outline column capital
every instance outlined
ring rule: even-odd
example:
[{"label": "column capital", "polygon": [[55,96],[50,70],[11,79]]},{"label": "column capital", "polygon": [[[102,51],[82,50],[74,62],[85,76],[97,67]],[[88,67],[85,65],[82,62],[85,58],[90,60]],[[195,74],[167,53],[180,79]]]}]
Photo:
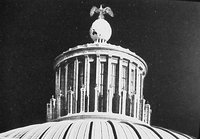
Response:
[{"label": "column capital", "polygon": [[120,56],[119,59],[121,61],[124,59]]},{"label": "column capital", "polygon": [[64,68],[67,69],[68,68],[68,64],[67,62]]},{"label": "column capital", "polygon": [[108,54],[108,58],[112,58],[112,54]]},{"label": "column capital", "polygon": [[89,55],[85,55],[84,54],[85,58],[89,58]]},{"label": "column capital", "polygon": [[95,55],[98,57],[100,57],[100,54],[98,53]]}]

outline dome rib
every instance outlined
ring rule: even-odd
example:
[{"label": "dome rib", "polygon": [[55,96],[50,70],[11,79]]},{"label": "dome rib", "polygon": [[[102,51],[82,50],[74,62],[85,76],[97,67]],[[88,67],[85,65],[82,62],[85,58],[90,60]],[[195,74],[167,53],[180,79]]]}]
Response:
[{"label": "dome rib", "polygon": [[149,129],[155,133],[160,139],[163,139],[159,133],[149,126],[141,124],[139,124],[137,125],[143,126]]},{"label": "dome rib", "polygon": [[91,139],[92,135],[92,132],[93,122],[90,123],[89,134],[89,138],[87,139]]},{"label": "dome rib", "polygon": [[117,138],[121,139],[122,138],[126,138],[127,139],[126,136],[126,135],[124,131],[121,126],[121,123],[119,123],[115,121],[110,121],[113,123],[117,136]]},{"label": "dome rib", "polygon": [[84,122],[86,123],[86,127],[84,131],[84,137],[82,138],[87,139],[89,138],[89,132],[91,121],[86,121],[88,122]]},{"label": "dome rib", "polygon": [[165,129],[160,127],[155,127],[157,128],[164,131],[168,133],[177,139],[180,139],[178,137],[168,130]]},{"label": "dome rib", "polygon": [[40,124],[33,125],[16,129],[0,134],[1,139],[11,138],[20,139],[20,138],[25,139],[50,139],[48,138],[55,139],[69,139],[73,138],[80,139],[136,139],[193,139],[193,137],[188,136],[184,134],[174,131],[159,127],[150,126],[144,123],[139,122],[135,119],[130,120],[130,119],[126,120],[126,117],[114,118],[110,115],[108,119],[103,119],[99,117],[99,120],[94,114],[94,118],[91,114],[90,117],[83,119],[81,115],[80,118],[76,117],[76,120],[73,119],[74,117],[70,120],[59,121]]},{"label": "dome rib", "polygon": [[83,122],[80,127],[76,138],[81,138],[86,139],[85,135],[87,131],[88,125],[90,123],[86,122]]},{"label": "dome rib", "polygon": [[61,139],[65,139],[69,130],[73,123],[71,123],[68,127],[64,134],[63,138]]},{"label": "dome rib", "polygon": [[117,139],[117,134],[114,126],[112,122],[111,121],[107,121],[110,125],[112,129],[114,137],[114,139]]},{"label": "dome rib", "polygon": [[123,126],[120,124],[119,126],[121,127],[127,139],[128,139],[128,136],[124,126]]},{"label": "dome rib", "polygon": [[136,133],[131,131],[133,131],[133,129],[131,127],[126,124],[123,124],[124,128],[126,128],[126,130],[130,135],[128,136],[132,138],[130,139],[133,139],[138,138]]},{"label": "dome rib", "polygon": [[102,128],[103,136],[102,134],[103,138],[107,138],[106,137],[109,139],[111,138],[110,135],[111,137],[109,130],[110,132],[108,122],[101,122],[102,126]]},{"label": "dome rib", "polygon": [[[60,137],[61,133],[62,135],[63,129],[66,127],[62,124],[58,124],[58,126],[57,125],[56,127],[58,127],[58,129],[57,129],[55,133],[54,133],[52,138],[55,139],[61,138]],[[54,125],[54,129],[55,127]],[[67,127],[68,127],[68,126],[67,125]],[[46,136],[45,137],[46,139]]]},{"label": "dome rib", "polygon": [[[95,134],[93,134],[95,137],[95,139],[102,139],[102,137],[101,128],[102,128],[100,123],[103,121],[94,120],[96,121],[93,123],[93,133]],[[95,129],[96,129],[96,130],[95,131]]]},{"label": "dome rib", "polygon": [[139,133],[135,127],[131,124],[127,122],[122,122],[124,123],[132,128],[135,132],[138,137],[138,139],[142,139]]},{"label": "dome rib", "polygon": [[42,134],[43,135],[40,135],[39,139],[43,139],[42,138],[46,132],[50,129],[50,127],[46,129]]},{"label": "dome rib", "polygon": [[148,129],[137,124],[136,124],[134,125],[133,125],[138,131],[142,137],[142,138],[143,139],[143,138],[148,139],[146,138],[151,139],[153,138],[154,139],[158,139],[158,136],[154,135],[152,131]]}]

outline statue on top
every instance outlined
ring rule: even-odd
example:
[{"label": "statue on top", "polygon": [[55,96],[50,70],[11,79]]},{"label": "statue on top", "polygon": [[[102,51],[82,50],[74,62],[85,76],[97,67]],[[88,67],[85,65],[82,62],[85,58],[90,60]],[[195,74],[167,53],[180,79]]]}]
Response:
[{"label": "statue on top", "polygon": [[114,17],[114,15],[110,7],[107,7],[103,8],[101,4],[100,7],[101,8],[98,8],[95,6],[92,7],[90,11],[90,16],[93,16],[95,12],[96,13],[99,13],[99,17],[97,18],[101,19],[104,19],[104,14],[108,14],[112,17]]}]

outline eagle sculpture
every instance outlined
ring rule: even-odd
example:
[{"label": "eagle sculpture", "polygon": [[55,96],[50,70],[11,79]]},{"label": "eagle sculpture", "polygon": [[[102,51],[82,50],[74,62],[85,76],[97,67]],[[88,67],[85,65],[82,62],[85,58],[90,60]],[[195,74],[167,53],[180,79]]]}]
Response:
[{"label": "eagle sculpture", "polygon": [[93,16],[95,12],[96,13],[99,13],[99,17],[97,18],[101,19],[104,19],[104,14],[108,14],[112,17],[114,17],[114,15],[110,7],[107,7],[103,8],[101,4],[100,7],[101,8],[98,8],[95,6],[92,7],[90,11],[90,16]]}]

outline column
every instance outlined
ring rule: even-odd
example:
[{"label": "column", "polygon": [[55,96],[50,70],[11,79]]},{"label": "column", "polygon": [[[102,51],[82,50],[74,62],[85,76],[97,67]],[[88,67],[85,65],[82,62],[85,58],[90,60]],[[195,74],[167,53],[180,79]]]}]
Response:
[{"label": "column", "polygon": [[131,74],[131,70],[132,66],[131,68],[131,62],[129,60],[128,65],[128,93],[130,96],[131,90],[131,77],[132,79]]},{"label": "column", "polygon": [[132,77],[130,76],[132,76],[131,72],[132,66],[132,64],[129,60],[128,65],[128,92],[129,96],[128,94],[130,101],[130,105],[129,103],[130,107],[129,112],[128,111],[129,115],[131,115],[132,109],[132,96],[133,94],[131,92],[131,87],[132,89],[131,85],[131,81]]},{"label": "column", "polygon": [[140,113],[140,110],[141,112],[140,107],[140,71],[138,67],[137,66],[137,71],[136,84],[136,105],[137,103],[136,108],[137,111],[136,112],[136,116],[139,120],[140,115],[139,117]]},{"label": "column", "polygon": [[140,91],[141,95],[140,97],[143,98],[143,91],[144,79],[144,74],[146,73],[142,72],[140,76],[141,76],[141,86],[140,84],[141,88],[141,93]]},{"label": "column", "polygon": [[98,87],[100,87],[99,82],[99,74],[100,76],[99,70],[100,66],[99,68],[100,62],[100,55],[97,55],[96,58],[96,81],[95,94],[95,107],[94,111],[98,111],[98,104],[99,92],[100,88]]},{"label": "column", "polygon": [[144,121],[144,117],[145,105],[145,101],[147,100],[143,99],[142,100],[142,114],[141,118],[142,116],[142,121]]},{"label": "column", "polygon": [[68,87],[67,84],[68,78],[67,80],[68,76],[68,64],[66,64],[65,69],[65,96],[64,94],[65,98],[65,113],[68,114],[68,109],[67,96]]},{"label": "column", "polygon": [[112,112],[112,101],[113,93],[110,88],[111,88],[111,57],[113,56],[109,55],[108,58],[107,64],[108,64],[107,79],[107,108],[106,106],[107,110],[105,111],[109,112]]},{"label": "column", "polygon": [[50,101],[49,106],[50,104],[49,109],[50,109],[49,112],[50,116],[49,114],[49,119],[53,119],[53,105],[51,101],[51,98]]},{"label": "column", "polygon": [[61,115],[61,92],[57,97],[57,117],[60,117]]},{"label": "column", "polygon": [[118,74],[119,72],[119,79],[118,77],[119,81],[118,85],[119,89],[118,87],[119,94],[119,98],[120,96],[119,101],[119,113],[122,113],[121,108],[122,110],[122,104],[121,95],[122,91],[121,93],[122,89],[121,84],[122,79],[122,75],[121,77],[122,73],[121,75],[122,71],[122,60],[123,60],[120,56],[119,63],[119,69]]},{"label": "column", "polygon": [[70,91],[72,90],[69,90],[67,94],[67,106],[68,114],[72,113],[71,112],[71,108],[70,110],[71,106],[71,100],[70,96],[71,98]]},{"label": "column", "polygon": [[85,56],[85,71],[84,78],[84,82],[86,89],[86,95],[87,99],[85,100],[88,102],[84,102],[87,104],[86,109],[89,113],[89,84],[90,86],[89,82],[90,76],[89,78],[90,74],[90,70],[89,65],[90,67],[89,62],[89,56],[87,56],[89,55]]},{"label": "column", "polygon": [[74,113],[77,113],[77,107],[78,93],[78,60],[76,57],[76,60],[74,62],[74,90],[73,90],[75,94],[75,98],[74,109]]},{"label": "column", "polygon": [[136,94],[140,99],[140,71],[138,67],[135,69],[137,70],[136,83]]},{"label": "column", "polygon": [[136,118],[139,119],[139,101],[137,97],[136,98]]},{"label": "column", "polygon": [[60,80],[60,116],[66,115],[65,114],[65,96],[64,98],[65,94],[65,67],[63,67],[65,66],[61,67]]},{"label": "column", "polygon": [[55,92],[57,98],[58,93],[59,95],[60,85],[60,67],[58,67],[57,71],[56,69],[55,78]]},{"label": "column", "polygon": [[98,112],[98,87],[96,85],[95,90],[95,103],[94,112]]},{"label": "column", "polygon": [[[57,96],[59,88],[59,77],[58,79],[59,74],[59,70],[57,69],[55,69],[55,97],[57,100]],[[56,109],[55,114],[55,118],[57,115],[56,116],[57,108],[57,101],[55,105],[55,111]],[[56,66],[56,68],[57,68],[57,67]]]},{"label": "column", "polygon": [[150,108],[150,104],[146,103],[148,104],[145,104],[145,108],[146,118],[145,116],[146,120],[145,118],[146,121],[144,121],[148,124],[150,124],[150,115],[151,109]]},{"label": "column", "polygon": [[60,66],[58,70],[58,73],[57,82],[58,80],[57,85],[57,90],[56,94],[57,106],[57,117],[60,117],[61,110],[60,107],[61,107],[60,98],[61,93],[60,90],[61,92],[60,87],[60,82],[61,72],[61,68]]},{"label": "column", "polygon": [[133,103],[132,101],[133,105],[133,117],[136,117],[136,108],[137,110],[136,101],[136,94],[134,94],[133,97]]},{"label": "column", "polygon": [[148,124],[151,124],[151,115],[152,111],[150,107],[149,111],[148,115],[149,113],[148,118]]},{"label": "column", "polygon": [[81,100],[80,105],[80,112],[84,112],[85,110],[85,87],[82,87],[81,90],[81,97],[80,102]]},{"label": "column", "polygon": [[125,116],[126,112],[126,96],[127,92],[125,91],[122,92],[123,95],[121,96],[122,98],[122,109],[121,107],[122,111],[122,115],[123,113]]},{"label": "column", "polygon": [[70,99],[71,105],[70,104],[71,113],[73,113],[73,103],[74,105],[73,100],[73,96],[74,92],[72,90],[70,93],[70,97],[71,101]]},{"label": "column", "polygon": [[55,119],[56,117],[55,109],[56,101],[56,100],[52,94],[52,98],[50,100],[50,108],[52,112],[52,117],[50,118]]},{"label": "column", "polygon": [[73,113],[73,96],[74,92],[70,89],[68,92],[68,113],[71,114]]},{"label": "column", "polygon": [[47,121],[51,120],[51,116],[50,105],[49,103],[45,104],[47,105],[46,108],[46,119]]}]

